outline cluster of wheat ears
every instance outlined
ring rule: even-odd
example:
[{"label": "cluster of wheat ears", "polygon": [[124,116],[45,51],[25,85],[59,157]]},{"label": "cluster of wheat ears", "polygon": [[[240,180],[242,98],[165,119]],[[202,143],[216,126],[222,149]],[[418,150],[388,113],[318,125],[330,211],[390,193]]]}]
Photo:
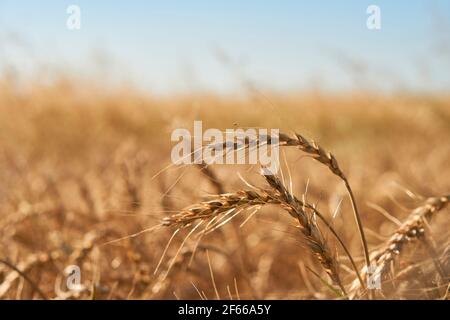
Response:
[{"label": "cluster of wheat ears", "polygon": [[[364,266],[358,266],[344,242],[329,220],[318,210],[316,205],[307,202],[305,195],[300,199],[294,195],[292,189],[285,186],[284,180],[275,175],[262,175],[267,183],[267,187],[257,187],[247,183],[249,189],[225,193],[224,188],[211,168],[205,164],[201,165],[201,170],[214,184],[219,194],[210,196],[208,200],[198,203],[165,218],[155,228],[167,227],[175,230],[167,245],[156,269],[156,273],[175,235],[182,229],[190,229],[178,249],[162,279],[168,275],[189,237],[193,236],[197,238],[194,248],[188,254],[192,259],[204,235],[212,232],[233,221],[234,217],[244,212],[251,212],[245,220],[244,224],[262,207],[268,205],[279,206],[296,221],[302,239],[328,276],[329,280],[321,278],[318,274],[311,270],[338,299],[375,299],[383,297],[383,291],[389,284],[390,277],[395,270],[395,263],[406,247],[420,242],[429,250],[441,285],[446,289],[442,298],[448,298],[449,290],[449,276],[435,253],[432,240],[427,233],[428,223],[437,213],[445,209],[450,199],[450,195],[432,197],[422,200],[422,204],[411,212],[409,216],[379,249],[371,251],[368,245],[355,197],[348,179],[333,154],[327,151],[314,141],[309,140],[299,134],[292,135],[279,134],[279,147],[294,147],[305,153],[324,166],[343,182],[350,198],[355,221],[361,242],[361,247],[364,257]],[[339,244],[351,265],[354,273],[354,280],[349,284],[343,283],[340,273],[342,267],[335,249],[331,247],[323,229],[331,234]],[[381,287],[370,283],[380,279]],[[245,148],[250,148],[249,140],[243,142]]]},{"label": "cluster of wheat ears", "polygon": [[[148,152],[138,142],[110,143],[102,150],[99,141],[89,141],[89,155],[72,162],[50,161],[47,151],[43,161],[30,155],[22,159],[14,150],[0,154],[0,172],[5,182],[0,188],[0,210],[3,214],[0,221],[0,299],[171,299],[175,298],[286,299],[449,299],[450,247],[448,240],[448,209],[449,195],[428,197],[406,192],[413,198],[400,219],[393,206],[383,211],[386,204],[380,201],[378,209],[385,217],[371,215],[361,202],[370,199],[368,188],[361,187],[355,175],[350,176],[334,156],[317,143],[298,134],[279,134],[279,145],[286,161],[276,175],[263,175],[263,171],[245,178],[235,173],[242,168],[237,166],[217,167],[202,164],[165,170],[166,152]],[[446,167],[438,162],[448,154],[444,147],[442,154],[433,154],[433,165],[419,166],[414,175],[420,176],[421,169],[446,176]],[[322,184],[299,191],[290,172],[316,177]],[[78,266],[81,272],[80,282],[76,291],[66,286],[69,276],[66,272],[68,266]],[[319,194],[324,191],[330,199],[344,199],[334,214],[322,207]],[[428,184],[423,190],[447,189],[448,184],[440,175],[432,189]],[[296,155],[306,158],[301,167],[290,161],[288,156]],[[255,141],[242,141],[239,146],[248,150],[256,145]],[[73,134],[80,126],[76,121],[65,142],[74,140]],[[173,179],[171,175],[182,171],[188,175]],[[374,162],[385,160],[388,154],[377,157]],[[390,168],[384,167],[382,172],[395,172]],[[241,177],[241,181],[232,178],[231,173]],[[424,146],[408,144],[417,149]],[[381,195],[377,188],[372,194]]]}]

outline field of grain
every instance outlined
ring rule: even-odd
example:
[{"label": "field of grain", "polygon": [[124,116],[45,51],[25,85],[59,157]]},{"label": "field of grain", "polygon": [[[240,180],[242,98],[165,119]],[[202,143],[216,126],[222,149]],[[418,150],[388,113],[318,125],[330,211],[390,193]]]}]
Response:
[{"label": "field of grain", "polygon": [[[439,94],[415,95],[411,93],[379,94],[368,92],[325,93],[320,91],[283,93],[250,91],[234,96],[202,94],[157,98],[129,88],[108,92],[99,86],[65,80],[22,88],[7,79],[0,82],[0,299],[375,299],[446,299],[449,295],[450,255],[449,229],[450,171],[450,97]],[[171,131],[177,128],[192,129],[194,120],[202,120],[204,128],[278,128],[287,135],[281,150],[282,169],[277,176],[263,177],[255,165],[171,166]],[[366,261],[348,189],[352,191],[370,256],[381,279],[381,289],[367,290]]]}]

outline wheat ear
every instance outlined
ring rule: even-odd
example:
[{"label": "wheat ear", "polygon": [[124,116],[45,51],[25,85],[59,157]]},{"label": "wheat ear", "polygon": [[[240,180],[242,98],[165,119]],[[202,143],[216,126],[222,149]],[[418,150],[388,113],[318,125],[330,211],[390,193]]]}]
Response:
[{"label": "wheat ear", "polygon": [[354,195],[347,178],[341,169],[336,159],[332,153],[326,151],[314,141],[310,141],[301,135],[296,133],[294,138],[292,138],[286,134],[280,132],[279,139],[280,146],[293,146],[297,147],[302,151],[312,156],[317,161],[325,165],[332,173],[340,178],[344,183],[347,191],[350,197],[352,207],[356,223],[363,248],[366,265],[369,268],[370,262],[369,251],[365,235]]},{"label": "wheat ear", "polygon": [[288,199],[290,203],[295,203],[299,207],[308,209],[312,211],[314,215],[320,218],[325,225],[328,229],[333,235],[342,247],[348,258],[362,287],[365,288],[365,285],[357,266],[351,254],[344,243],[335,230],[331,224],[325,219],[324,215],[319,212],[316,207],[302,201],[295,197],[295,195],[290,194],[286,188],[284,187],[279,178],[273,175],[267,175],[265,177],[268,183],[276,190],[282,194],[284,199]]},{"label": "wheat ear", "polygon": [[[295,137],[291,137],[284,133],[279,133],[278,140],[279,146],[293,146],[310,155],[317,161],[326,166],[333,174],[337,176],[343,181],[348,194],[350,198],[355,220],[363,249],[367,269],[370,265],[370,259],[368,246],[356,201],[355,197],[347,177],[341,169],[336,159],[332,153],[326,151],[314,141],[310,141],[298,133],[295,133]],[[233,144],[234,148],[241,148],[243,144],[246,148],[259,144],[260,140],[258,139],[253,139],[246,137],[244,140]],[[265,143],[270,144],[275,143],[266,136]],[[222,147],[227,148],[228,144],[224,143]]]},{"label": "wheat ear", "polygon": [[324,269],[335,285],[339,286],[343,294],[346,296],[346,291],[342,283],[338,272],[339,266],[335,257],[324,239],[316,221],[316,210],[311,210],[312,214],[308,214],[306,211],[311,208],[300,201],[288,191],[279,179],[273,175],[266,175],[266,180],[277,193],[277,197],[281,202],[281,206],[292,216],[299,222],[300,228],[309,248],[317,258]]},{"label": "wheat ear", "polygon": [[[373,252],[371,259],[372,263],[376,266],[372,273],[373,275],[381,277],[386,273],[390,266],[394,263],[397,256],[399,256],[406,246],[413,241],[424,237],[425,231],[425,224],[438,212],[444,209],[450,200],[450,195],[446,196],[428,198],[423,205],[413,210],[409,216],[399,229],[392,235],[381,249]],[[359,284],[355,282],[352,290],[356,295],[359,290]],[[366,269],[362,271],[363,275],[368,274]]]},{"label": "wheat ear", "polygon": [[260,192],[252,191],[241,191],[219,195],[213,199],[199,203],[169,217],[163,218],[162,225],[167,226],[187,227],[199,220],[217,220],[214,225],[210,225],[209,230],[215,229],[225,217],[235,211],[239,212],[254,207],[269,204],[279,205],[293,217],[299,221],[302,233],[305,237],[307,244],[335,285],[337,285],[345,296],[346,292],[338,273],[338,267],[337,262],[321,233],[315,220],[315,211],[311,214],[306,213],[306,209],[311,210],[312,205],[305,205],[291,196],[281,183],[272,176],[266,176],[271,177],[268,181],[275,190],[275,193],[265,190]]}]

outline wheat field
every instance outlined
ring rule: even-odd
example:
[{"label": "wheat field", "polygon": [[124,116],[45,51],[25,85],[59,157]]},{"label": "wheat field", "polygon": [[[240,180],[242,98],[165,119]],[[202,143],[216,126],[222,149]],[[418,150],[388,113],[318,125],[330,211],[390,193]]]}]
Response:
[{"label": "wheat field", "polygon": [[[20,87],[6,78],[0,85],[0,299],[448,299],[449,293],[450,257],[449,227],[450,175],[450,97],[440,94],[350,92],[335,94],[318,90],[287,93],[248,91],[234,96],[203,94],[157,97],[128,88],[108,92],[97,85],[62,79],[51,84]],[[192,129],[194,120],[202,120],[205,128],[279,128],[283,134],[280,140],[281,170],[277,176],[262,176],[257,165],[171,165],[171,132],[176,128]],[[382,288],[368,289],[368,262],[377,268],[371,273],[379,278]],[[74,265],[80,271],[76,290],[67,287]],[[363,233],[368,255],[360,237]],[[360,229],[354,218],[360,218]]]}]

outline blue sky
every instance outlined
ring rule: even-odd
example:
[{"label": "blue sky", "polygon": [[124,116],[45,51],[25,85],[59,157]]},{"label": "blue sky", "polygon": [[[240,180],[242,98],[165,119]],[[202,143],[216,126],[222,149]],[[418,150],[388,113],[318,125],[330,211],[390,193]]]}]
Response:
[{"label": "blue sky", "polygon": [[[37,72],[43,67],[105,78],[105,82],[131,82],[151,91],[166,93],[194,90],[206,90],[229,92],[240,88],[242,79],[250,81],[262,89],[288,90],[302,88],[321,87],[338,90],[365,86],[377,90],[407,89],[420,90],[446,89],[450,87],[450,1],[405,0],[389,1],[364,0],[326,1],[201,0],[157,1],[90,1],[78,0],[66,1],[46,0],[40,1],[0,0],[0,64],[16,65],[23,74]],[[366,28],[366,9],[371,3],[381,7],[381,31],[371,31]],[[66,27],[67,14],[66,9],[72,3],[81,8],[81,30],[69,31]]]}]

